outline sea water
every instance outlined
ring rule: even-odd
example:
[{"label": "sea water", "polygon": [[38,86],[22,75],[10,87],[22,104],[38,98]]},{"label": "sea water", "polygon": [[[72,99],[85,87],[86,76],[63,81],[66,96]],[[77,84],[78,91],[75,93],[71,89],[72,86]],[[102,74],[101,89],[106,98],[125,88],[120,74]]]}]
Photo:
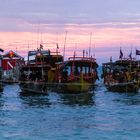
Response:
[{"label": "sea water", "polygon": [[93,91],[89,93],[79,94],[65,94],[48,91],[48,94],[44,95],[28,95],[21,94],[20,88],[17,84],[9,85],[5,85],[2,93],[0,93],[0,140],[140,140],[140,93],[130,93],[132,94],[124,93],[116,93],[108,92],[102,83],[103,82],[99,82]]}]

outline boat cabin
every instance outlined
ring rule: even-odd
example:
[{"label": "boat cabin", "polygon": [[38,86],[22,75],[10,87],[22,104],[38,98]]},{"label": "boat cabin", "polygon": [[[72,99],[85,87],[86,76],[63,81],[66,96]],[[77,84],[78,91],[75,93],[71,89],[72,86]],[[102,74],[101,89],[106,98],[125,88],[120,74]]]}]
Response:
[{"label": "boat cabin", "polygon": [[3,78],[3,79],[5,82],[8,81],[14,82],[15,81],[16,83],[19,76],[19,70],[21,66],[25,64],[24,59],[24,58],[19,55],[15,52],[11,50],[9,52],[5,53],[2,57],[1,63],[3,71],[4,71]]},{"label": "boat cabin", "polygon": [[103,71],[102,78],[104,78],[104,82],[105,84],[108,83],[108,84],[111,83],[120,83],[133,81],[134,79],[137,80],[138,76],[137,76],[139,69],[138,61],[134,60],[127,60],[123,59],[125,60],[118,60],[114,62],[104,63],[103,64]]},{"label": "boat cabin", "polygon": [[28,53],[28,57],[27,64],[21,68],[21,73],[20,80],[29,80],[34,81],[36,80],[48,82],[53,82],[55,81],[55,77],[57,73],[57,63],[62,62],[63,60],[63,56],[58,53],[60,52],[52,52],[49,50],[39,50],[35,51],[29,51]]},{"label": "boat cabin", "polygon": [[67,62],[66,60],[63,66],[62,64],[61,72],[62,82],[68,82],[73,80],[77,77],[78,78],[80,78],[82,74],[83,78],[89,82],[95,81],[97,77],[97,69],[98,65],[95,60],[94,58],[82,57],[70,57]]},{"label": "boat cabin", "polygon": [[52,52],[49,50],[42,50],[40,51],[29,51],[28,54],[28,64],[39,65],[39,64],[43,64],[52,65],[50,66],[55,67],[55,63],[58,62],[62,62],[63,60],[63,56],[58,53],[60,52]]}]

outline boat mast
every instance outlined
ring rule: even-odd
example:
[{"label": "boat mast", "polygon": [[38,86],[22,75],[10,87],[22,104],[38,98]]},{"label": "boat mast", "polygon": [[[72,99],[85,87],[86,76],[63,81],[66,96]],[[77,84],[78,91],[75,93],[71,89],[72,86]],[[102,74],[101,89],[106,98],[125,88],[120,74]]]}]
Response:
[{"label": "boat mast", "polygon": [[29,40],[28,43],[28,58],[27,62],[29,65]]},{"label": "boat mast", "polygon": [[42,78],[43,80],[44,73],[43,64],[44,60],[42,59],[44,59],[44,55],[42,51],[43,47],[42,43],[41,45],[40,43],[39,54],[40,52],[41,65]]},{"label": "boat mast", "polygon": [[90,57],[91,45],[92,36],[92,32],[91,31],[90,36],[89,49],[89,59]]},{"label": "boat mast", "polygon": [[64,62],[65,54],[65,49],[67,36],[67,32],[66,30],[65,37],[64,43],[63,56],[63,60]]},{"label": "boat mast", "polygon": [[57,39],[56,44],[56,49],[57,61],[58,59],[58,52],[59,48],[58,41],[58,32],[56,32],[56,41]]},{"label": "boat mast", "polygon": [[38,24],[37,29],[37,48],[38,50],[39,42],[39,34],[40,28],[40,24]]}]

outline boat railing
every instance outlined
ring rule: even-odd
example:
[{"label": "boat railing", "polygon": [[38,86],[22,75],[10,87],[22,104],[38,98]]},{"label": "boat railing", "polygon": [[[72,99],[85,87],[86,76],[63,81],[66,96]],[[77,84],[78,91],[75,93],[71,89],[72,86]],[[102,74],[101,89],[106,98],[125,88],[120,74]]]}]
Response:
[{"label": "boat railing", "polygon": [[95,61],[97,59],[90,57],[69,57],[68,60],[86,60]]},{"label": "boat railing", "polygon": [[60,54],[60,52],[54,51],[55,52],[50,52],[51,55],[56,54],[54,55],[58,54],[56,55]]},{"label": "boat railing", "polygon": [[40,56],[40,54],[44,56],[55,55],[60,55],[60,52],[58,51],[53,51],[47,50],[43,50],[39,51],[38,50],[34,51],[29,51],[28,53],[28,57],[33,56],[35,56],[39,54]]},{"label": "boat railing", "polygon": [[79,79],[80,79],[83,74],[83,79],[87,79],[86,80],[90,79],[95,78],[96,75],[91,73],[91,75],[87,75],[82,73],[78,75],[71,74],[68,79],[68,80]]}]

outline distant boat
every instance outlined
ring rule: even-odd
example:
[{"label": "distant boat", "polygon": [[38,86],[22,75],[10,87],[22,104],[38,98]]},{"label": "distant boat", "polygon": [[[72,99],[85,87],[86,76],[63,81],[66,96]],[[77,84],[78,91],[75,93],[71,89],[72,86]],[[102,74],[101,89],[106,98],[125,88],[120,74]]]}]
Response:
[{"label": "distant boat", "polygon": [[20,70],[20,85],[22,92],[39,93],[37,94],[44,93],[42,94],[47,93],[47,91],[48,85],[55,82],[56,74],[57,74],[56,63],[64,61],[62,55],[59,55],[59,52],[52,52],[49,50],[45,50],[41,49],[39,50],[33,51],[29,51],[28,54],[28,59],[27,64],[23,66]]},{"label": "distant boat", "polygon": [[27,82],[22,82],[20,83],[20,87],[23,93],[25,93],[30,94],[28,93],[33,94],[47,94],[47,90],[46,83],[44,82],[38,82],[28,81],[30,82],[25,81]]},{"label": "distant boat", "polygon": [[103,64],[103,73],[102,77],[104,78],[104,83],[107,88],[109,91],[118,92],[134,92],[134,93],[139,91],[139,83],[137,74],[138,74],[137,70],[138,68],[138,61],[130,59],[121,59],[114,62],[104,63]]},{"label": "distant boat", "polygon": [[79,57],[73,56],[68,59],[68,61],[65,61],[60,68],[60,72],[58,82],[59,80],[59,89],[61,92],[72,93],[77,93],[86,92],[90,91],[93,86],[95,86],[95,81],[96,81],[98,77],[97,70],[98,64],[96,63],[96,59],[91,57]]},{"label": "distant boat", "polygon": [[17,83],[19,78],[19,70],[21,66],[25,64],[24,62],[24,58],[19,55],[13,51],[11,49],[10,51],[6,53],[3,55],[2,56],[1,65],[3,70],[2,81],[2,82],[7,83]]},{"label": "distant boat", "polygon": [[[3,90],[2,77],[2,75],[3,71],[1,66],[0,68],[0,92],[4,91]],[[1,57],[1,56],[0,55],[0,57]]]},{"label": "distant boat", "polygon": [[138,82],[134,81],[132,82],[118,83],[114,83],[106,84],[106,86],[109,91],[116,92],[124,92],[125,93],[130,92],[137,93],[139,90]]}]

